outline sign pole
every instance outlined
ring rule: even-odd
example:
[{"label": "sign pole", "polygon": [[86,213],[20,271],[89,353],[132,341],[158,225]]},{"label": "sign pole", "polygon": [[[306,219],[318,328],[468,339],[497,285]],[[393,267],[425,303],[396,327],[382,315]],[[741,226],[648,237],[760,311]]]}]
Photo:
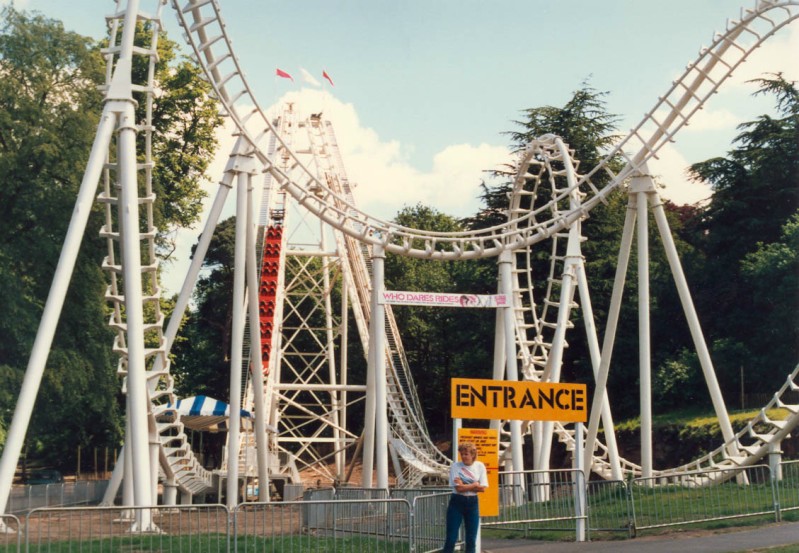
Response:
[{"label": "sign pole", "polygon": [[452,461],[457,463],[458,459],[459,434],[459,432],[462,427],[462,418],[453,418],[453,428],[451,453]]},{"label": "sign pole", "polygon": [[582,542],[586,541],[586,518],[584,518],[585,512],[585,474],[582,469],[585,452],[583,430],[583,423],[578,421],[575,425],[575,433],[574,437],[575,441],[574,466],[576,470],[574,473],[574,483],[575,487],[574,491],[576,523],[576,542]]}]

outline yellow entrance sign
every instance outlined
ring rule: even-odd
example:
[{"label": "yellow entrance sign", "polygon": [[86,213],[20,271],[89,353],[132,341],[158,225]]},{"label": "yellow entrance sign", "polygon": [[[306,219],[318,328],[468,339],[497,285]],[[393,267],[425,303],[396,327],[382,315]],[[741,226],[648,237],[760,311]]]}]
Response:
[{"label": "yellow entrance sign", "polygon": [[459,428],[458,433],[458,443],[470,442],[474,443],[477,449],[477,460],[484,464],[487,472],[488,488],[478,495],[480,517],[493,516],[499,516],[499,480],[498,476],[499,466],[499,449],[498,430],[492,429]]},{"label": "yellow entrance sign", "polygon": [[451,403],[452,417],[464,419],[491,419],[583,422],[587,422],[587,388],[585,384],[504,381],[484,379],[466,379],[452,378]]}]

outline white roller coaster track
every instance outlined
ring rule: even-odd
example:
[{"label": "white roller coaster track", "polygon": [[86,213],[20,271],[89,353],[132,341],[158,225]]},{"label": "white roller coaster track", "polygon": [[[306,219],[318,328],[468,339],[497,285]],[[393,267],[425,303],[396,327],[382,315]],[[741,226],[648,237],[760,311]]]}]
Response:
[{"label": "white roller coaster track", "polygon": [[[192,0],[182,5],[173,0],[173,5],[197,57],[232,120],[251,143],[278,183],[300,204],[329,224],[357,240],[372,245],[381,243],[387,252],[415,257],[441,259],[466,259],[498,255],[504,249],[519,250],[546,239],[553,239],[553,264],[556,260],[557,234],[584,217],[613,190],[622,186],[682,128],[754,49],[775,32],[798,17],[799,9],[795,1],[761,1],[752,9],[743,10],[739,20],[729,22],[726,30],[715,35],[712,42],[672,85],[643,119],[598,165],[580,177],[576,185],[582,196],[582,204],[575,210],[562,209],[573,190],[569,187],[554,189],[551,200],[529,210],[511,209],[509,223],[471,232],[445,233],[423,232],[376,219],[358,210],[349,197],[330,187],[305,168],[305,179],[293,179],[270,163],[261,145],[274,131],[246,81],[233,50],[216,0]],[[735,440],[741,455],[730,458],[725,447],[677,470],[693,469],[725,463],[740,465],[754,463],[768,451],[768,444],[785,436],[799,423],[799,408],[785,404],[780,399],[786,391],[796,389],[796,369],[774,398]],[[517,316],[522,357],[527,359],[525,378],[538,379],[547,355],[547,345],[542,338],[542,328],[552,324],[546,317],[546,306],[551,300],[548,292],[544,301],[545,308],[540,317],[532,310],[518,309]],[[520,206],[518,197],[524,196],[536,144],[523,153],[514,187],[512,205]],[[773,406],[785,407],[793,414],[787,421],[771,421],[764,410]],[[610,168],[611,160],[623,160],[623,168],[616,174]],[[573,438],[560,426],[561,439],[569,441]],[[637,474],[639,467],[626,462],[626,470]],[[297,166],[304,168],[294,153],[287,149]],[[603,464],[604,453],[594,461]],[[606,184],[598,185],[600,174]]]},{"label": "white roller coaster track", "polygon": [[[352,236],[370,244],[382,244],[387,252],[416,257],[443,259],[466,259],[499,255],[502,250],[526,247],[546,239],[584,216],[613,190],[621,185],[681,129],[747,56],[767,38],[796,17],[796,3],[792,1],[761,2],[757,8],[744,11],[740,20],[731,22],[725,32],[717,34],[711,46],[705,49],[638,125],[594,168],[582,177],[577,186],[587,195],[579,211],[562,213],[556,220],[545,216],[551,212],[551,205],[543,205],[530,213],[518,214],[515,225],[500,225],[477,231],[444,233],[420,231],[377,219],[362,212],[331,190],[289,150],[296,163],[304,169],[308,181],[296,182],[267,159],[264,143],[275,130],[249,87],[235,54],[217,0],[191,0],[185,3],[171,0],[195,55],[232,120],[253,146],[261,162],[268,166],[277,182],[303,206],[331,225]],[[607,162],[620,157],[627,163],[617,175],[611,171]],[[595,185],[591,177],[605,171],[611,178],[601,189]],[[562,201],[566,196],[552,198],[550,203]],[[752,40],[745,43],[741,35]]]},{"label": "white roller coaster track", "polygon": [[[540,314],[536,309],[532,291],[518,264],[515,294],[516,330],[524,378],[536,380],[546,377],[543,367],[550,350],[543,329],[551,325],[549,306],[554,305],[560,242],[558,234],[585,218],[594,207],[645,169],[647,163],[683,127],[755,48],[799,15],[799,0],[762,0],[717,34],[634,129],[596,166],[568,186],[553,186],[549,200],[536,205],[530,201],[530,182],[542,179],[544,166],[533,156],[549,154],[535,141],[520,157],[507,223],[475,231],[449,233],[420,231],[377,219],[359,210],[351,199],[340,159],[329,166],[338,177],[333,186],[305,164],[261,109],[241,69],[216,0],[170,0],[186,38],[224,110],[277,187],[310,212],[345,235],[352,252],[375,246],[397,255],[443,260],[484,258],[508,251],[520,252],[544,240],[553,240],[552,271]],[[149,405],[144,413],[130,411],[128,438],[135,444],[136,458],[127,453],[125,465],[137,504],[146,505],[156,494],[156,481],[149,468],[159,469],[168,487],[192,494],[211,488],[211,475],[194,459],[179,419],[167,406],[175,401],[168,357],[173,336],[171,326],[164,334],[160,307],[152,207],[151,108],[154,95],[153,74],[161,10],[167,0],[157,0],[152,15],[140,10],[138,0],[118,0],[116,12],[108,17],[112,36],[107,50],[107,101],[42,319],[0,465],[0,501],[6,502],[45,361],[89,209],[92,186],[101,180],[104,186],[98,200],[106,206],[106,223],[101,232],[108,242],[108,255],[103,265],[112,277],[107,296],[114,309],[109,324],[118,332],[113,346],[120,355],[119,367],[132,403]],[[799,405],[785,403],[789,391],[798,391],[799,366],[755,418],[717,450],[693,462],[658,474],[721,466],[739,467],[754,464],[799,424]],[[402,382],[404,366],[396,326],[387,318],[388,335],[398,337],[387,345],[392,362],[388,372],[395,385],[389,401],[394,412],[394,446],[418,474],[440,473],[446,461],[429,447],[411,381]],[[152,33],[149,46],[134,46],[131,30],[135,21],[150,21]],[[133,56],[148,60],[149,70],[145,83],[130,83]],[[131,95],[146,101],[146,121],[133,121]],[[160,442],[157,464],[148,454],[148,429]],[[770,420],[766,412],[772,407],[785,408],[791,415],[783,421]],[[593,457],[593,464],[600,474],[607,475],[606,450]],[[119,132],[119,158],[107,153],[115,127]],[[136,159],[136,131],[143,133],[144,151]],[[360,263],[350,269],[364,279],[363,257],[351,256]],[[572,439],[570,432],[558,426],[559,437],[568,444]],[[144,222],[137,223],[128,213],[136,213],[144,206]],[[150,530],[150,521],[140,516],[139,529]],[[639,467],[625,462],[625,470],[637,475]],[[136,197],[136,181],[144,185],[144,196]],[[137,254],[141,243],[146,247],[142,264]],[[335,149],[332,133],[324,132],[331,148]],[[568,202],[573,195],[582,198],[576,207]],[[620,160],[624,166],[617,174],[611,167]],[[280,151],[278,164],[269,153]],[[222,184],[229,188],[231,175]]]},{"label": "white roller coaster track", "polygon": [[[216,0],[194,0],[184,3],[171,0],[196,56],[228,114],[251,144],[278,184],[300,204],[329,224],[353,238],[370,245],[380,244],[388,251],[396,254],[435,259],[466,259],[498,255],[503,250],[520,250],[547,239],[553,239],[553,268],[557,257],[558,233],[584,217],[613,190],[622,186],[668,143],[755,48],[781,28],[798,17],[799,9],[797,1],[760,1],[754,8],[743,10],[739,20],[730,21],[725,31],[715,35],[712,42],[672,85],[643,119],[598,165],[579,177],[576,186],[584,199],[576,210],[561,209],[573,190],[569,187],[554,190],[551,200],[530,210],[511,209],[509,223],[477,231],[450,233],[423,232],[377,219],[357,209],[350,198],[321,181],[287,148],[295,163],[305,171],[304,179],[293,179],[270,162],[262,145],[275,132],[248,85],[234,52]],[[797,367],[771,401],[735,440],[741,455],[730,457],[725,446],[699,460],[674,470],[694,469],[723,463],[741,465],[754,463],[766,453],[770,443],[787,435],[799,422],[799,407],[785,404],[780,398],[789,390],[796,390]],[[520,356],[527,360],[525,378],[538,379],[547,354],[547,344],[542,340],[541,328],[553,324],[547,318],[546,304],[552,302],[549,287],[540,317],[533,310],[518,309]],[[514,186],[512,205],[518,206],[529,178],[527,173],[535,147],[523,152]],[[792,414],[787,421],[770,421],[765,410],[775,406],[787,408]],[[623,168],[616,174],[611,169],[611,160],[623,160]],[[559,427],[561,439],[571,441],[570,433]],[[639,467],[625,462],[626,471],[638,473]],[[604,453],[595,459],[595,464],[603,465]],[[558,278],[554,272],[549,282],[554,283]],[[598,185],[599,175],[606,184]]]}]

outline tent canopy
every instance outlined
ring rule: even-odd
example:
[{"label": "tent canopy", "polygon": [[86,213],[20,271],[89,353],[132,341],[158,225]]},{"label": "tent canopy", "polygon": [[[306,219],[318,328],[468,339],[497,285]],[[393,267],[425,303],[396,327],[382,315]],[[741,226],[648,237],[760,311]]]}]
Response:
[{"label": "tent canopy", "polygon": [[[225,402],[205,396],[196,396],[178,400],[174,406],[170,403],[162,416],[174,419],[175,415],[179,414],[185,427],[194,430],[205,430],[214,431],[227,430],[227,422],[230,412],[230,406]],[[243,409],[239,412],[242,419],[253,419],[252,413]]]}]

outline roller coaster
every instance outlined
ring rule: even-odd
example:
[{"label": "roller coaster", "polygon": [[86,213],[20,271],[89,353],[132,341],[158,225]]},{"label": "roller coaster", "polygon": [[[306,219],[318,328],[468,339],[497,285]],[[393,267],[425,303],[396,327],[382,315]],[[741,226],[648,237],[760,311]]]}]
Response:
[{"label": "roller coaster", "polygon": [[[170,0],[169,4],[226,117],[233,123],[237,138],[168,325],[161,311],[153,207],[150,113],[156,90],[152,71],[166,0],[153,0],[153,12],[143,11],[138,0],[118,0],[116,12],[110,16],[104,108],[0,463],[0,504],[5,505],[64,297],[93,201],[105,206],[105,223],[100,233],[109,245],[103,267],[110,277],[107,293],[127,408],[126,442],[109,489],[109,502],[122,484],[125,505],[155,505],[161,482],[165,505],[225,486],[228,503],[237,503],[241,479],[258,478],[260,499],[269,499],[269,481],[297,482],[306,470],[327,482],[345,479],[360,455],[364,487],[388,487],[390,465],[398,486],[411,487],[446,477],[449,461],[431,441],[391,305],[382,302],[384,257],[388,254],[438,261],[498,258],[498,290],[512,301],[498,311],[494,379],[559,382],[566,339],[579,300],[596,384],[585,438],[585,470],[604,478],[649,477],[711,467],[742,468],[765,458],[799,423],[799,405],[788,403],[789,392],[798,390],[798,366],[740,433],[733,430],[662,205],[647,165],[762,42],[799,17],[799,0],[761,0],[720,31],[646,115],[597,165],[583,172],[569,145],[556,135],[541,135],[520,152],[511,173],[513,185],[505,223],[475,231],[427,232],[376,218],[358,209],[331,122],[318,115],[305,116],[290,103],[273,119],[262,109],[234,52],[219,0]],[[650,211],[664,246],[723,437],[719,448],[684,466],[655,471],[652,462],[648,271],[648,244],[637,239],[642,411],[641,465],[620,457],[606,387],[634,236],[647,236]],[[235,269],[227,451],[220,467],[207,471],[193,454],[178,410],[168,356],[229,192],[236,189]],[[625,190],[629,198],[609,311],[601,344],[594,320],[580,246],[584,239],[581,222],[614,191]],[[575,429],[555,422],[494,421],[501,434],[501,462],[515,470],[548,468],[554,439],[575,449]],[[364,382],[349,375],[350,319],[369,364]],[[534,289],[530,251],[535,247],[550,247],[550,269],[545,289]],[[145,82],[133,82],[131,67],[138,56],[151,66]],[[139,21],[150,22],[149,45],[134,44],[134,28]],[[135,121],[134,96],[146,102],[147,120]],[[254,424],[242,426],[239,407],[254,412]],[[777,406],[790,414],[777,422],[766,414]],[[525,463],[522,443],[531,439],[534,457]],[[362,422],[347,415],[356,403],[365,414]],[[144,517],[135,523],[146,530],[152,522]],[[597,438],[602,423],[605,443]]]}]

